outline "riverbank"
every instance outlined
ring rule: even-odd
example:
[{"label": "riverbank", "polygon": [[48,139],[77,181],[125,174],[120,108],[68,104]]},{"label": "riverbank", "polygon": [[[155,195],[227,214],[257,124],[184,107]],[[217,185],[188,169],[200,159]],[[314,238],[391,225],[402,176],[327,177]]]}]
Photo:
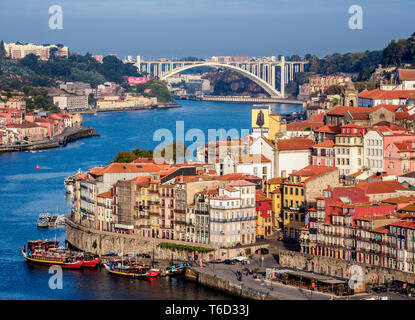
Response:
[{"label": "riverbank", "polygon": [[71,142],[82,139],[90,137],[99,136],[95,129],[91,127],[81,127],[79,128],[65,128],[63,132],[49,140],[43,140],[31,143],[26,144],[5,146],[0,146],[0,152],[16,152],[31,151],[47,149],[56,148],[64,146]]},{"label": "riverbank", "polygon": [[[267,280],[261,273],[265,272],[265,268],[259,265],[246,265],[250,269],[259,269],[255,275],[247,275],[243,274],[241,281],[237,280],[237,272],[243,268],[239,265],[209,264],[202,267],[197,266],[187,267],[185,275],[187,279],[195,282],[200,285],[244,299],[261,300],[329,300],[335,298],[335,296],[327,293],[317,292],[312,292],[309,290],[281,284],[276,281]],[[256,263],[252,259],[250,263]]]}]

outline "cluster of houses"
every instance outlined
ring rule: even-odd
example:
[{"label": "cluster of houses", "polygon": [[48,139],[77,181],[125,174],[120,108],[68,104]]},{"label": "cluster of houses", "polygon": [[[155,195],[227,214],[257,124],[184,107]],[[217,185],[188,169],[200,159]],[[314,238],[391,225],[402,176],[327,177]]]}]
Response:
[{"label": "cluster of houses", "polygon": [[[252,123],[251,134],[245,137],[213,141],[196,149],[196,162],[170,163],[162,159],[138,159],[131,163],[113,163],[105,167],[97,167],[75,176],[75,196],[72,218],[75,222],[97,230],[130,234],[145,238],[165,239],[209,245],[218,248],[250,247],[259,239],[274,236],[296,242],[304,253],[371,264],[408,272],[415,272],[415,165],[415,141],[412,94],[411,83],[415,84],[415,73],[398,70],[398,78],[402,80],[396,86],[400,100],[396,105],[394,100],[383,100],[377,104],[378,89],[342,99],[349,105],[327,108],[307,120],[288,124],[277,114],[273,114],[269,106],[253,106],[252,111]],[[357,100],[374,96],[373,103],[366,106],[358,106]]]},{"label": "cluster of houses", "polygon": [[26,103],[23,97],[19,96],[9,98],[6,102],[0,103],[0,145],[11,145],[41,141],[45,139],[50,138],[62,133],[65,128],[70,127],[77,127],[82,125],[82,117],[80,114],[70,115],[66,113],[51,113],[47,111],[42,111],[26,112]]}]

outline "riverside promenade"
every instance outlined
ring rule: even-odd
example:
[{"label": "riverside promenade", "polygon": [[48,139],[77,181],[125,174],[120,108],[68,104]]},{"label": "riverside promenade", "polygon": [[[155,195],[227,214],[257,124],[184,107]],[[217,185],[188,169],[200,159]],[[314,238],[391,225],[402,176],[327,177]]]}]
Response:
[{"label": "riverside promenade", "polygon": [[91,127],[77,127],[75,128],[65,128],[62,133],[51,138],[52,139],[43,140],[25,144],[13,145],[8,145],[0,146],[0,152],[14,152],[31,151],[45,149],[57,148],[63,146],[70,142],[88,137],[99,136],[95,129]]},{"label": "riverside promenade", "polygon": [[[279,283],[279,282],[267,280],[260,273],[266,271],[266,268],[277,267],[275,260],[272,255],[267,255],[262,263],[258,255],[254,254],[254,259],[250,259],[250,264],[242,266],[238,264],[232,265],[207,263],[203,267],[197,266],[189,267],[186,271],[186,277],[191,280],[214,289],[223,291],[229,294],[242,298],[260,300],[326,300],[339,299],[334,295],[327,293],[318,292]],[[247,275],[243,272],[242,280],[238,282],[237,275],[237,271],[241,271],[245,267],[252,269],[258,268],[258,274],[256,279],[251,275]]]}]

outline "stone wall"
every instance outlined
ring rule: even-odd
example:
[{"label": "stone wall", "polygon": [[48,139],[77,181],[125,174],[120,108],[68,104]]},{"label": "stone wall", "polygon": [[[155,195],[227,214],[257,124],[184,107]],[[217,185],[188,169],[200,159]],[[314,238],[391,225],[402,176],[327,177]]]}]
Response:
[{"label": "stone wall", "polygon": [[228,294],[246,299],[261,300],[278,300],[276,297],[270,296],[265,292],[261,292],[247,288],[240,284],[236,284],[232,283],[227,280],[220,278],[215,275],[211,275],[206,273],[193,271],[191,268],[186,268],[186,278],[193,281],[210,288],[224,292]]},{"label": "stone wall", "polygon": [[373,283],[376,275],[377,275],[379,284],[383,284],[386,281],[397,280],[410,283],[415,283],[415,274],[393,270],[388,268],[374,266],[353,261],[348,261],[326,257],[313,255],[290,251],[281,251],[279,255],[279,261],[282,266],[300,269],[327,275],[348,279],[349,277],[348,271],[351,266],[356,265],[361,267],[363,271],[363,279],[364,283],[369,284]]},{"label": "stone wall", "polygon": [[212,246],[195,243],[163,239],[145,238],[139,238],[137,234],[129,235],[96,230],[79,225],[68,218],[66,220],[66,242],[77,249],[98,255],[104,255],[112,252],[117,253],[147,253],[152,255],[154,250],[155,259],[164,259],[168,260],[173,259],[178,260],[180,256],[182,261],[186,261],[190,258],[194,258],[193,252],[167,248],[162,248],[158,247],[158,243],[171,243],[215,249],[213,251],[203,253],[199,252],[199,257],[204,261],[208,261],[213,260],[215,256],[220,259],[231,259],[242,254],[249,255],[260,248],[267,248],[269,245],[253,245],[248,247],[225,249],[216,248]]}]

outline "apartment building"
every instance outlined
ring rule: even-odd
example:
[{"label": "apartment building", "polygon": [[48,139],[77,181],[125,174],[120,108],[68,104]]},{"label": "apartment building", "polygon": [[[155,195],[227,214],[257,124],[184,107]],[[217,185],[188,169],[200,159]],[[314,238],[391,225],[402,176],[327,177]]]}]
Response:
[{"label": "apartment building", "polygon": [[210,208],[210,243],[218,247],[232,247],[238,245],[251,244],[255,243],[255,223],[256,219],[255,208],[255,184],[242,180],[228,183],[225,187],[219,187],[218,195],[210,198],[209,206]]},{"label": "apartment building", "polygon": [[363,148],[363,137],[367,130],[367,127],[357,125],[349,124],[341,126],[341,134],[336,135],[334,148],[335,150],[335,165],[339,170],[340,177],[344,178],[345,176],[353,173],[358,171],[362,168],[364,159]]}]

